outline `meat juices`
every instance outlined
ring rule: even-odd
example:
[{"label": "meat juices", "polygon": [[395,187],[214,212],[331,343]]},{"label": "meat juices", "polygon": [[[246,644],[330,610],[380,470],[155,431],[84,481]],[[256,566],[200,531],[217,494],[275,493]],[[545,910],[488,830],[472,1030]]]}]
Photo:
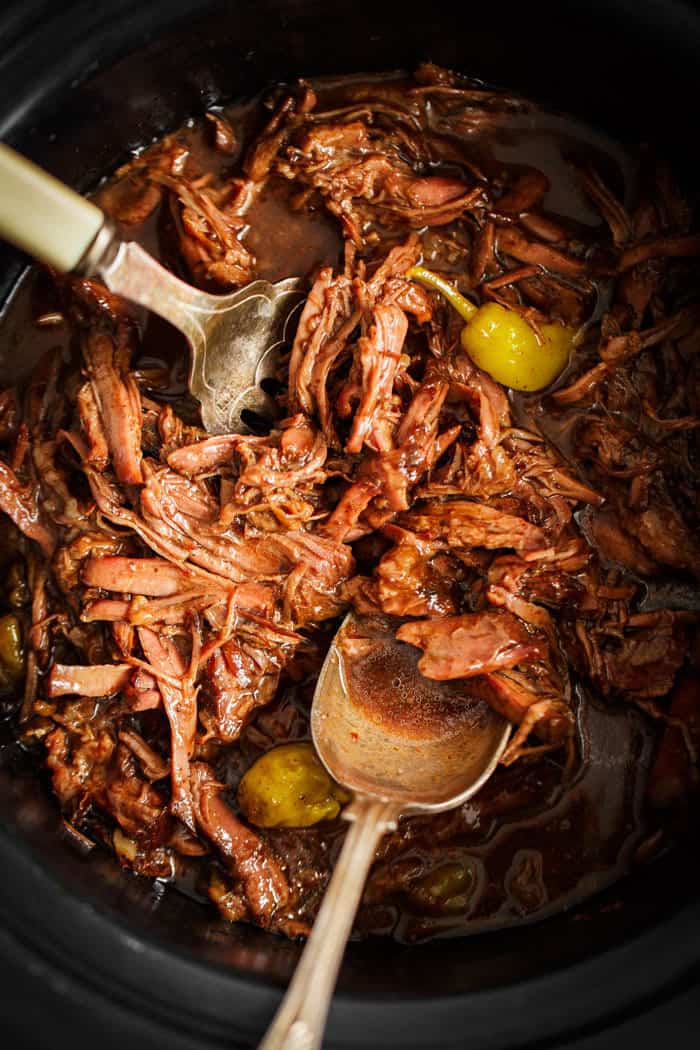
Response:
[{"label": "meat juices", "polygon": [[[475,800],[449,814],[408,820],[381,844],[356,923],[357,933],[391,933],[404,940],[489,929],[548,915],[622,876],[642,857],[669,846],[696,789],[700,712],[697,673],[698,236],[668,169],[648,151],[632,156],[588,128],[427,64],[413,76],[303,82],[209,115],[138,154],[96,193],[124,237],[137,238],[189,281],[222,292],[259,277],[303,276],[309,293],[276,388],[281,414],[271,434],[207,436],[186,393],[187,353],[180,335],[89,281],[32,272],[4,317],[0,402],[0,500],[4,553],[23,583],[6,598],[25,625],[26,683],[22,702],[1,698],[32,760],[48,767],[60,809],[76,831],[114,850],[122,865],[212,901],[226,918],[298,936],[313,922],[343,821],[303,828],[253,828],[236,809],[235,787],[257,756],[278,744],[308,738],[309,699],[332,632],[349,606],[391,625],[400,641],[359,653],[349,681],[378,716],[414,726],[453,725],[490,705],[516,725],[503,764]],[[406,278],[419,261],[476,303],[498,303],[534,328],[557,321],[582,330],[568,367],[550,389],[531,395],[508,391],[475,366],[460,346],[461,320],[439,294]],[[410,698],[401,687],[417,665],[425,674]]]}]

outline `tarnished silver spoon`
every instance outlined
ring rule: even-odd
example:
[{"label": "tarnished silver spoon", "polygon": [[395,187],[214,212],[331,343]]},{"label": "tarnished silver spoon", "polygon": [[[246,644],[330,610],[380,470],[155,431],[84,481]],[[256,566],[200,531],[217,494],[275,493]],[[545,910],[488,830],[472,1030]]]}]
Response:
[{"label": "tarnished silver spoon", "polygon": [[315,748],[331,776],[355,795],[343,815],[351,824],[321,907],[289,988],[259,1050],[320,1050],[325,1023],[344,950],[378,842],[385,833],[395,829],[401,815],[437,813],[455,807],[472,797],[492,774],[506,746],[512,727],[482,701],[470,699],[462,684],[429,682],[415,670],[419,654],[410,646],[396,641],[390,623],[377,618],[357,618],[350,613],[336,634],[319,676],[312,705],[311,726]]},{"label": "tarnished silver spoon", "polygon": [[247,430],[244,413],[249,410],[259,416],[271,416],[274,405],[260,382],[273,376],[277,349],[285,342],[289,318],[302,297],[301,280],[293,277],[274,284],[260,279],[229,295],[213,295],[190,286],[162,266],[137,243],[121,241],[102,210],[0,142],[0,236],[62,272],[75,271],[98,276],[110,290],[159,314],[182,332],[191,345],[190,391],[200,401],[203,426],[212,435]]}]

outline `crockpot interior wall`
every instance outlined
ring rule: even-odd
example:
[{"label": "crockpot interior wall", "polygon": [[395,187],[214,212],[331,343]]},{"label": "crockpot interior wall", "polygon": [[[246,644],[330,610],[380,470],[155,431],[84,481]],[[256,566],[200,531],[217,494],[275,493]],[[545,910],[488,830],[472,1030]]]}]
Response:
[{"label": "crockpot interior wall", "polygon": [[[272,80],[310,73],[339,73],[410,67],[425,57],[539,98],[632,140],[649,139],[684,161],[687,172],[697,171],[693,82],[700,53],[700,21],[686,4],[585,3],[485,4],[428,0],[423,4],[355,0],[242,0],[225,4],[128,2],[9,5],[0,19],[0,128],[4,137],[77,188],[88,189],[136,148],[223,98],[255,92]],[[10,891],[0,903],[10,925],[18,925],[31,887],[38,939],[51,927],[52,917],[62,916],[62,929],[52,931],[53,951],[70,950],[71,936],[88,959],[108,927],[80,926],[89,916],[76,902],[88,902],[93,920],[98,915],[155,945],[285,982],[298,956],[298,946],[245,927],[232,929],[189,900],[122,872],[112,859],[98,853],[80,859],[61,836],[56,811],[45,790],[11,761],[0,770],[0,822],[13,831],[11,842],[0,836]],[[678,908],[692,896],[691,867],[679,857],[659,864],[649,876],[607,893],[578,913],[549,921],[538,927],[408,949],[385,943],[351,946],[341,977],[341,991],[358,995],[413,996],[450,995],[538,976],[612,946]],[[0,245],[0,303],[24,264],[18,254]],[[95,967],[110,964],[105,948],[95,954]]]}]

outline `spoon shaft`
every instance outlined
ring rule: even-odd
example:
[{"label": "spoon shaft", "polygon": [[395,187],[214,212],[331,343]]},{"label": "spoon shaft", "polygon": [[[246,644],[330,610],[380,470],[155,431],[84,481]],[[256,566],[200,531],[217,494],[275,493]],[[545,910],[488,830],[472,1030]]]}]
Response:
[{"label": "spoon shaft", "polygon": [[205,343],[205,322],[213,311],[212,296],[187,284],[165,268],[136,242],[121,242],[111,257],[97,268],[107,287],[112,291],[134,302],[146,307],[171,323],[183,333],[194,348]]},{"label": "spoon shaft", "polygon": [[346,813],[347,818],[353,819],[312,931],[285,997],[258,1050],[320,1050],[325,1023],[343,954],[378,842],[386,832],[396,827],[400,809],[397,803],[358,797]]}]

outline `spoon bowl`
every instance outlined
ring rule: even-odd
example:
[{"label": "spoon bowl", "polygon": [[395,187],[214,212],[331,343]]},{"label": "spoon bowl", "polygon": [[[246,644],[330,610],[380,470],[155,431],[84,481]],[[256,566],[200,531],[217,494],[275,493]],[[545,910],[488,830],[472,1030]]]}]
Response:
[{"label": "spoon bowl", "polygon": [[389,618],[358,618],[350,612],[337,633],[318,678],[311,714],[311,730],[317,753],[333,778],[354,792],[399,804],[402,814],[436,812],[455,807],[475,794],[496,768],[510,735],[510,724],[490,708],[485,701],[471,697],[464,683],[438,683],[423,679],[417,669],[418,654],[415,648],[395,639]]},{"label": "spoon bowl", "polygon": [[302,280],[292,277],[275,283],[257,280],[232,293],[221,295],[210,294],[181,281],[135,242],[119,242],[107,224],[81,265],[83,269],[98,273],[109,289],[159,314],[182,332],[190,344],[189,391],[199,400],[203,427],[211,434],[246,432],[255,418],[270,425],[276,411],[274,399],[264,390],[264,381],[274,378],[280,350],[286,343],[292,318],[303,297]]}]

